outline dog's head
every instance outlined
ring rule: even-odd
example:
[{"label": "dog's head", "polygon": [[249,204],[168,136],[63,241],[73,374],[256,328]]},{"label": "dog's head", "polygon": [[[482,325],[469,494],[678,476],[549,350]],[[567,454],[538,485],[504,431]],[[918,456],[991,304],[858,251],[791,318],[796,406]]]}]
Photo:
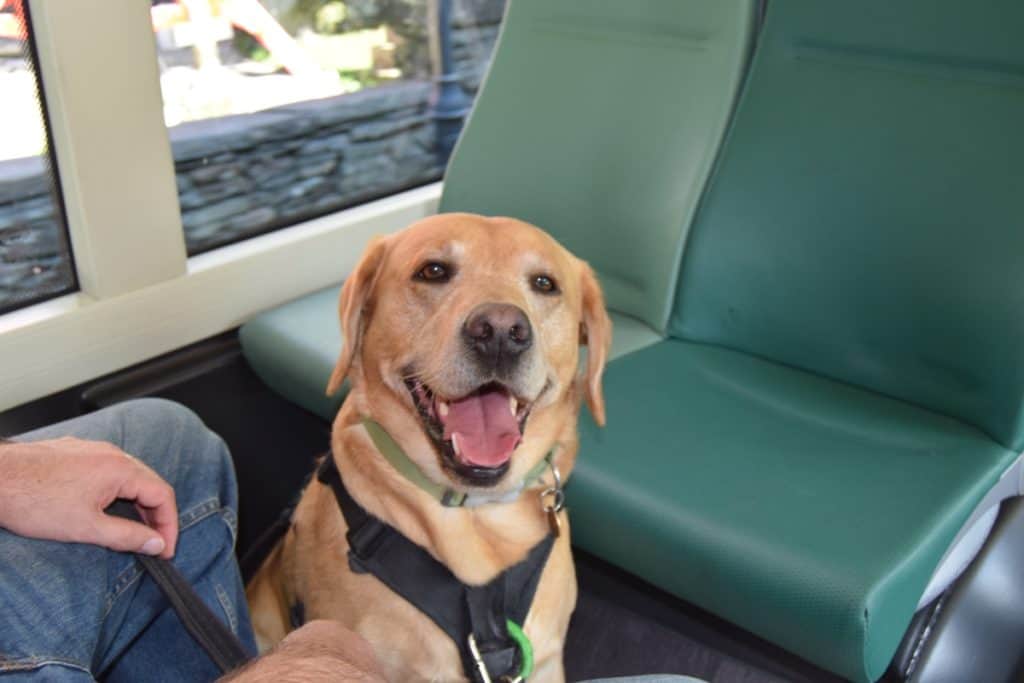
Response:
[{"label": "dog's head", "polygon": [[[402,232],[373,241],[341,291],[340,310],[344,347],[327,389],[333,394],[348,375],[353,383],[353,399],[407,447],[407,454],[432,478],[445,478],[459,487],[500,486],[504,478],[514,483],[548,451],[568,420],[575,418],[580,393],[584,394],[598,424],[605,423],[601,378],[611,339],[611,324],[604,307],[603,296],[592,270],[540,229],[518,220],[446,213],[418,222]],[[580,344],[588,345],[587,366],[581,377],[577,371]]]}]

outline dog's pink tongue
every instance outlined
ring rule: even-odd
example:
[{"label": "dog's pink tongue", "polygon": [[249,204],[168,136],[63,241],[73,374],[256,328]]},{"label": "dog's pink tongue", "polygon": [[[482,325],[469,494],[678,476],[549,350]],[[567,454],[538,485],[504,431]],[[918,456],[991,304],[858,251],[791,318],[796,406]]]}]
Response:
[{"label": "dog's pink tongue", "polygon": [[517,420],[511,411],[509,397],[502,391],[492,390],[451,402],[447,416],[443,418],[445,439],[450,439],[455,435],[459,457],[468,464],[486,467],[497,467],[509,460],[521,437]]}]

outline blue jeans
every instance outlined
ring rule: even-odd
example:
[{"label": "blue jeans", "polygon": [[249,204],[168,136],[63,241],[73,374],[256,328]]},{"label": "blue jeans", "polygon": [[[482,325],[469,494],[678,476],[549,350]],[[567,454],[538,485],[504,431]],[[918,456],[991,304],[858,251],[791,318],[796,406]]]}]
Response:
[{"label": "blue jeans", "polygon": [[[210,681],[220,673],[190,638],[156,586],[131,556],[91,545],[26,539],[0,528],[0,671],[5,682],[31,677],[33,681],[87,681],[99,676],[110,681]],[[237,527],[237,490],[231,459],[224,442],[183,406],[157,399],[139,399],[17,437],[22,442],[69,436],[110,442],[145,462],[174,487],[179,513],[180,533],[174,563],[208,605],[252,651],[256,650],[242,583],[233,552]]]}]

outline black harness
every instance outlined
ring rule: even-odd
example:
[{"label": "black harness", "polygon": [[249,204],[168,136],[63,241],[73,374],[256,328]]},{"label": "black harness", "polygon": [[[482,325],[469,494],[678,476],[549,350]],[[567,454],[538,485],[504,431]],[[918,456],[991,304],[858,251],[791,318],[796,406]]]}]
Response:
[{"label": "black harness", "polygon": [[544,567],[556,538],[550,533],[531,549],[524,560],[504,571],[487,584],[476,586],[465,585],[443,564],[391,526],[370,514],[353,499],[345,487],[332,457],[329,453],[317,470],[317,480],[331,487],[348,527],[349,565],[353,572],[371,574],[430,618],[453,640],[460,654],[464,671],[470,680],[479,683],[523,680],[532,670],[532,650],[521,629],[529,611]]}]

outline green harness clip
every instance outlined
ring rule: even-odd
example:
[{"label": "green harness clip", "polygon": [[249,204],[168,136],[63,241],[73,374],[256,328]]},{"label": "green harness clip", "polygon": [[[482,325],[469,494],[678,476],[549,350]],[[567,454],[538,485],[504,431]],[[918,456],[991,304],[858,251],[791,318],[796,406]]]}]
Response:
[{"label": "green harness clip", "polygon": [[[532,643],[521,627],[510,619],[506,619],[506,625],[508,633],[519,649],[521,657],[521,665],[518,674],[514,676],[504,675],[497,679],[502,683],[525,683],[526,679],[532,674],[534,667],[534,656]],[[491,678],[477,645],[474,634],[468,636],[467,642],[478,673],[483,683],[492,683],[495,679]]]},{"label": "green harness clip", "polygon": [[532,674],[534,667],[534,654],[532,644],[528,637],[520,626],[511,620],[507,618],[506,623],[509,636],[515,641],[520,650],[522,664],[518,675],[513,681],[513,683],[526,680]]}]

